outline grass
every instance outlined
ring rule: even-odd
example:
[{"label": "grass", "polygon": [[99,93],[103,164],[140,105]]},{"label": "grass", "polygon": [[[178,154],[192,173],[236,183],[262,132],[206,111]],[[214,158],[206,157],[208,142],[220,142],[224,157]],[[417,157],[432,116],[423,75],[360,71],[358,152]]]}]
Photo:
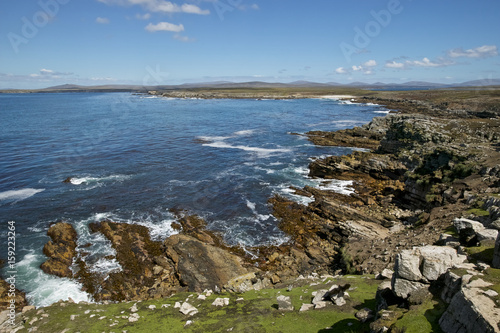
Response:
[{"label": "grass", "polygon": [[[107,304],[77,304],[69,303],[55,304],[47,308],[33,310],[26,313],[25,328],[18,332],[27,332],[30,327],[37,326],[37,332],[60,332],[67,329],[66,333],[75,332],[165,332],[324,332],[369,332],[369,326],[358,321],[353,314],[365,307],[375,309],[375,294],[379,281],[374,280],[373,276],[346,276],[339,280],[330,279],[324,283],[312,286],[308,284],[301,287],[296,287],[289,291],[285,289],[269,289],[258,291],[250,291],[242,294],[226,293],[208,296],[206,300],[199,300],[195,293],[181,293],[165,299],[137,302],[139,321],[129,324],[128,317],[134,302]],[[341,307],[330,305],[325,308],[303,312],[298,311],[303,303],[311,303],[313,290],[327,289],[332,285],[350,283],[353,288],[349,291],[350,297],[346,299],[348,303]],[[199,313],[191,317],[181,314],[178,309],[174,309],[175,302],[183,302],[187,300],[199,310]],[[280,295],[290,296],[295,309],[289,313],[278,310],[276,298]],[[226,297],[230,299],[229,306],[217,307],[210,305],[218,297]],[[39,319],[31,325],[29,323],[35,316]],[[188,320],[192,321],[191,325],[184,327]],[[49,317],[42,318],[41,310]],[[155,305],[156,309],[150,310],[149,305]],[[76,315],[75,320],[70,320],[71,315]],[[161,308],[165,304],[169,304],[169,307]],[[245,300],[236,301],[240,297]]]},{"label": "grass", "polygon": [[481,261],[490,264],[492,263],[494,252],[494,241],[489,241],[487,242],[481,242],[483,243],[479,246],[473,247],[468,247],[465,249],[466,251],[474,261]]},{"label": "grass", "polygon": [[446,310],[446,306],[444,302],[439,299],[435,298],[427,301],[417,306],[411,306],[409,310],[390,328],[409,333],[434,332],[442,332],[439,326],[438,321],[441,316]]}]

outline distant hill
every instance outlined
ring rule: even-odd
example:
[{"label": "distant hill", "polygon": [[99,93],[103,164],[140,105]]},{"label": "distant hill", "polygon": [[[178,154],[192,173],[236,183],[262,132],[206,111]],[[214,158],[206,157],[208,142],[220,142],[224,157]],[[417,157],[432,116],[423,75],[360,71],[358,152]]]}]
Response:
[{"label": "distant hill", "polygon": [[500,79],[484,79],[452,84],[445,84],[420,81],[411,81],[403,83],[388,83],[378,82],[374,83],[358,82],[354,82],[347,84],[342,84],[334,82],[321,83],[301,80],[288,83],[255,81],[245,82],[217,81],[213,82],[188,83],[177,85],[160,85],[152,86],[130,85],[108,85],[84,86],[73,84],[66,84],[54,86],[42,89],[4,89],[0,91],[4,93],[31,92],[145,92],[153,90],[165,90],[198,89],[206,88],[217,89],[232,89],[245,88],[249,89],[268,88],[309,88],[348,87],[365,89],[392,90],[417,90],[428,89],[451,88],[483,87],[494,86],[500,86]]}]

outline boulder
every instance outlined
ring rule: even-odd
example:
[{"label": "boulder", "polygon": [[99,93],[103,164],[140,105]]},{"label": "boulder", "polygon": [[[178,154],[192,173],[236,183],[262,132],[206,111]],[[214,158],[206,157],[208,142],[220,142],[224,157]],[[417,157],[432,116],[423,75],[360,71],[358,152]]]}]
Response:
[{"label": "boulder", "polygon": [[485,229],[476,233],[478,241],[480,241],[479,242],[487,240],[485,241],[491,240],[489,241],[494,241],[496,240],[499,233],[499,231],[495,229]]},{"label": "boulder", "polygon": [[395,273],[398,278],[407,280],[412,281],[420,281],[424,279],[424,278],[420,271],[420,258],[418,254],[413,250],[404,250],[396,255],[395,262]]},{"label": "boulder", "polygon": [[500,332],[498,325],[500,322],[500,309],[496,308],[493,300],[482,294],[482,290],[475,288],[462,288],[452,299],[450,304],[445,312],[439,320],[439,324],[442,330],[447,333],[456,332],[462,333],[471,332]]},{"label": "boulder", "polygon": [[422,289],[428,288],[430,286],[429,285],[422,283],[408,280],[400,278],[394,278],[393,281],[392,285],[392,289],[396,296],[406,299],[407,298],[413,293]]},{"label": "boulder", "polygon": [[[182,285],[187,286],[191,292],[201,292],[206,289],[212,289],[226,285],[230,280],[255,271],[258,269],[245,266],[243,260],[239,257],[220,247],[202,242],[193,236],[182,234],[177,234],[166,239],[163,244],[163,248],[167,257],[171,259],[174,263],[176,272]],[[242,290],[250,288],[249,285]]]},{"label": "boulder", "polygon": [[448,269],[453,267],[454,265],[462,263],[465,259],[464,257],[459,257],[454,249],[449,247],[429,246],[419,247],[418,250],[422,259],[422,269],[421,267],[422,274],[426,279],[430,281],[434,281],[438,279],[442,274],[446,273]]},{"label": "boulder", "polygon": [[181,306],[179,310],[182,314],[190,316],[192,316],[198,313],[198,312],[197,308],[187,302],[184,302]]},{"label": "boulder", "polygon": [[497,237],[495,244],[494,255],[492,263],[492,266],[495,268],[500,268],[500,233]]},{"label": "boulder", "polygon": [[377,280],[391,280],[394,273],[395,272],[391,270],[386,268],[379,274],[376,277]]},{"label": "boulder", "polygon": [[454,295],[460,290],[462,282],[462,277],[450,271],[449,271],[445,274],[444,281],[444,286],[442,289],[440,298],[447,303],[450,303]]},{"label": "boulder", "polygon": [[363,308],[355,314],[355,317],[363,323],[369,320],[374,318],[374,315],[372,310],[368,308]]},{"label": "boulder", "polygon": [[483,224],[479,222],[472,220],[464,218],[456,218],[453,223],[455,228],[460,236],[460,241],[465,244],[470,246],[477,242],[477,235],[476,237],[477,232],[484,230],[485,228]]},{"label": "boulder", "polygon": [[291,298],[288,296],[281,295],[277,297],[278,307],[279,310],[286,311],[293,311],[294,309],[293,304],[292,306]]},{"label": "boulder", "polygon": [[411,250],[404,250],[396,256],[395,263],[395,273],[397,278],[405,279],[411,281],[423,281],[421,282],[435,281],[450,268],[461,263],[466,259],[465,256],[458,256],[456,250],[449,247],[433,246],[427,245],[429,246],[418,247]]}]

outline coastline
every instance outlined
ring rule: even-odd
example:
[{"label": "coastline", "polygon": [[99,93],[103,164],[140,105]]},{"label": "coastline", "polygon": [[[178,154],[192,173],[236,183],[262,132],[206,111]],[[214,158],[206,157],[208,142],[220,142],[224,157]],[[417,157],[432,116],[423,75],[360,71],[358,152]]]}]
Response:
[{"label": "coastline", "polygon": [[[222,256],[233,265],[219,271],[213,269],[211,279],[227,291],[276,287],[282,286],[300,275],[352,273],[374,274],[393,267],[396,254],[401,250],[424,244],[435,244],[456,218],[466,216],[473,206],[484,210],[480,203],[489,195],[488,188],[495,188],[497,174],[488,172],[489,182],[478,183],[477,177],[485,168],[494,169],[498,156],[494,146],[500,140],[498,119],[480,118],[484,111],[451,110],[454,117],[443,119],[449,112],[433,105],[420,104],[417,100],[388,99],[379,97],[334,95],[369,103],[376,103],[392,109],[399,104],[403,110],[375,120],[361,127],[337,132],[331,135],[315,133],[309,134],[310,141],[320,136],[324,145],[338,145],[342,138],[351,138],[346,144],[360,148],[369,148],[371,152],[355,152],[348,156],[320,158],[309,165],[310,176],[326,179],[354,180],[355,195],[343,195],[311,188],[295,189],[298,193],[315,198],[311,204],[303,206],[280,197],[271,198],[275,216],[280,219],[280,228],[293,238],[291,243],[277,247],[246,249],[259,254],[257,258],[249,257],[242,249],[226,247],[220,236],[204,229],[204,222],[196,217],[178,211],[181,233],[162,244],[151,245],[156,249],[139,248],[140,255],[150,259],[141,269],[151,272],[152,281],[128,281],[136,287],[146,282],[148,288],[162,279],[156,293],[126,295],[125,289],[120,289],[126,301],[164,297],[187,290],[202,292],[206,286],[195,278],[220,263],[214,260],[207,267],[193,261],[183,262],[184,257],[193,252]],[[125,235],[141,235],[140,242],[150,243],[142,230],[132,231],[126,226],[104,220],[98,227],[114,245]],[[418,171],[413,179],[408,174],[436,158],[435,151],[451,158],[444,164]],[[455,128],[468,129],[466,137],[462,137],[450,127],[451,122],[458,122]],[[163,279],[167,272],[182,277],[176,281]],[[420,106],[412,114],[406,111],[416,105]],[[227,276],[227,272],[233,270],[238,274]],[[491,150],[484,156],[486,147]],[[181,247],[188,242],[191,247]],[[142,261],[137,259],[133,266]],[[110,289],[114,281],[109,281]]]}]

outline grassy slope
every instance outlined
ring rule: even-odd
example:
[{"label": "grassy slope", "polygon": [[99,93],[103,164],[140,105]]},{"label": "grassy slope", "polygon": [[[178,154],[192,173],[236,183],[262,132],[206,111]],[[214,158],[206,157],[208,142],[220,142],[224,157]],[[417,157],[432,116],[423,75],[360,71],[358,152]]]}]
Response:
[{"label": "grassy slope", "polygon": [[[133,302],[104,305],[94,304],[87,305],[68,303],[55,304],[43,309],[43,313],[38,309],[26,313],[25,328],[19,332],[27,332],[30,327],[38,327],[37,332],[62,332],[65,328],[69,332],[121,332],[125,330],[129,332],[251,332],[319,332],[323,331],[340,332],[369,332],[368,324],[362,324],[353,315],[364,307],[375,308],[375,294],[378,283],[372,276],[347,276],[341,279],[330,279],[318,285],[311,285],[311,281],[301,287],[296,287],[289,291],[285,289],[269,289],[238,294],[225,293],[218,295],[211,295],[205,300],[197,300],[197,294],[189,293],[181,293],[167,299],[139,302],[137,304],[140,319],[134,323],[129,323],[128,318]],[[310,303],[312,299],[312,292],[319,289],[327,289],[333,284],[343,284],[348,282],[355,288],[349,291],[350,296],[347,300],[347,304],[341,307],[331,305],[326,308],[304,312],[297,311],[303,303]],[[199,313],[191,317],[181,314],[178,309],[174,309],[174,303],[186,301],[198,308]],[[291,296],[295,310],[291,312],[278,311],[276,298],[280,295]],[[218,297],[230,298],[229,306],[217,307],[210,305]],[[29,325],[35,316],[40,320]],[[184,327],[188,320],[194,321],[191,325]],[[156,305],[156,310],[148,309],[150,305]],[[42,313],[48,314],[47,318],[42,318]],[[74,320],[70,320],[71,315],[77,315]],[[161,308],[165,304],[169,304],[169,307]],[[245,300],[236,301],[240,297]]]}]

